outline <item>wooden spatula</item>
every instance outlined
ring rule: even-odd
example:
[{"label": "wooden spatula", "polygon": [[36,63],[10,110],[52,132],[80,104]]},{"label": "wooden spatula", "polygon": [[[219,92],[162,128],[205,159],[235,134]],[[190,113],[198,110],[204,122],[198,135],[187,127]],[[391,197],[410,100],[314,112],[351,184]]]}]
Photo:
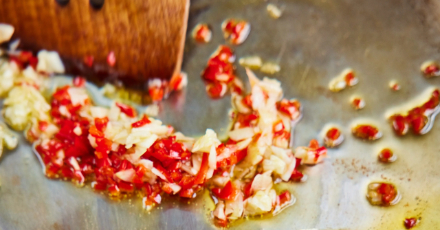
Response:
[{"label": "wooden spatula", "polygon": [[[14,37],[20,38],[20,43],[24,49],[29,49],[35,51],[42,49],[55,50],[59,52],[65,64],[67,72],[71,74],[80,74],[87,77],[95,77],[95,80],[120,80],[130,86],[144,87],[146,81],[150,78],[156,78],[169,79],[172,75],[180,72],[189,6],[189,0],[37,0],[0,0],[0,22],[13,25],[15,29]],[[107,57],[113,51],[116,61],[113,67],[107,63]],[[90,68],[83,59],[93,57],[93,64]]]}]

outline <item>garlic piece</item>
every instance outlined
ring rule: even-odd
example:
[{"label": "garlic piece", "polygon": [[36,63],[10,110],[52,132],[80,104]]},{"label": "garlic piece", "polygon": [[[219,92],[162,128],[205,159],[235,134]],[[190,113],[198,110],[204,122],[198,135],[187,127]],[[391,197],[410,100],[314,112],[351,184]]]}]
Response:
[{"label": "garlic piece", "polygon": [[2,23],[0,23],[0,43],[6,42],[10,40],[14,32],[14,27],[8,24]]},{"label": "garlic piece", "polygon": [[267,8],[267,11],[272,18],[277,19],[280,17],[281,17],[282,13],[281,9],[275,5],[273,4],[268,4],[266,10]]}]

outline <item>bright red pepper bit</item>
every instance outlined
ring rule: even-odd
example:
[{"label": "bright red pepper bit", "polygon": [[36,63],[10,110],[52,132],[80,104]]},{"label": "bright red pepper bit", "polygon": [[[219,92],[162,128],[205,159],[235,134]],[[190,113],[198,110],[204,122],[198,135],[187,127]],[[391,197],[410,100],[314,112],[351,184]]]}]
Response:
[{"label": "bright red pepper bit", "polygon": [[85,55],[83,62],[84,60],[84,64],[89,67],[92,67],[94,63],[94,57],[90,55],[86,56]]},{"label": "bright red pepper bit", "polygon": [[107,64],[112,67],[114,67],[116,63],[116,57],[114,52],[112,51],[108,54],[107,59]]},{"label": "bright red pepper bit", "polygon": [[379,139],[382,135],[378,128],[372,125],[366,124],[361,124],[352,128],[352,131],[353,135],[361,139],[366,140],[375,140]]},{"label": "bright red pepper bit", "polygon": [[404,225],[406,229],[410,229],[416,226],[418,222],[416,218],[412,217],[414,218],[406,218],[404,221]]}]

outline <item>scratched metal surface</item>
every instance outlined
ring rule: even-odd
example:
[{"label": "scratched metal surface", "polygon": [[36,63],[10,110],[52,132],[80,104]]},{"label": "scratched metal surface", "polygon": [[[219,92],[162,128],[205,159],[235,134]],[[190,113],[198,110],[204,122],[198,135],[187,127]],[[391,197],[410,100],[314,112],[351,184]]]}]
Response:
[{"label": "scratched metal surface", "polygon": [[[329,157],[323,164],[305,169],[310,179],[305,183],[285,185],[297,198],[297,203],[277,216],[269,219],[249,220],[233,226],[236,229],[403,229],[402,221],[406,217],[421,216],[422,220],[418,229],[438,229],[440,225],[440,173],[439,122],[435,124],[431,132],[422,137],[409,135],[402,138],[395,137],[384,117],[385,111],[392,106],[399,105],[416,96],[429,86],[440,86],[439,79],[425,79],[419,75],[419,65],[427,59],[440,59],[438,48],[440,44],[437,13],[440,9],[436,1],[362,0],[305,0],[275,1],[284,8],[284,15],[278,20],[270,19],[265,10],[267,2],[258,0],[240,1],[207,1],[192,1],[189,29],[199,22],[208,22],[213,28],[213,40],[207,45],[197,45],[189,38],[187,42],[183,69],[189,74],[190,82],[188,88],[182,93],[173,95],[161,105],[161,118],[185,133],[191,135],[201,135],[208,126],[221,133],[228,124],[227,111],[230,107],[228,96],[222,100],[212,101],[205,95],[199,75],[210,53],[224,41],[221,35],[220,24],[226,17],[239,17],[250,21],[252,25],[250,36],[244,44],[234,48],[238,57],[251,54],[259,55],[265,60],[279,61],[281,71],[273,76],[282,82],[286,97],[297,97],[304,104],[304,116],[296,129],[295,145],[306,145],[311,138],[316,138],[324,124],[331,122],[341,125],[347,138],[339,149],[329,151]],[[90,188],[78,188],[67,182],[46,179],[42,173],[39,163],[23,139],[19,148],[4,155],[0,161],[0,229],[213,229],[207,218],[210,205],[204,198],[197,199],[190,204],[172,200],[149,214],[141,211],[140,199],[115,202],[92,192]],[[399,204],[389,208],[370,207],[365,198],[366,184],[376,180],[392,181],[397,185],[403,196]],[[368,143],[352,138],[349,133],[349,124],[360,117],[371,118],[379,124],[384,134],[382,139],[373,143]],[[348,66],[356,70],[360,79],[359,85],[339,93],[330,93],[326,87],[332,77]],[[384,166],[376,161],[377,150],[383,146],[394,148],[399,158],[394,164]],[[349,97],[355,93],[365,97],[367,105],[362,111],[354,111],[348,103]],[[401,83],[402,89],[396,93],[389,90],[387,84],[393,78]],[[238,75],[244,79],[243,69],[238,67]]]}]

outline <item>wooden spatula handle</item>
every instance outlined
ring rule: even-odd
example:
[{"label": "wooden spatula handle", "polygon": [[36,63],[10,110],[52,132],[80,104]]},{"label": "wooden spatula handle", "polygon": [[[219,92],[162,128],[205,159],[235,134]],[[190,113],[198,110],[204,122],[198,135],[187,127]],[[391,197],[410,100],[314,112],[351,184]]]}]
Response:
[{"label": "wooden spatula handle", "polygon": [[[16,30],[14,37],[19,37],[24,48],[35,50],[45,49],[58,51],[65,62],[67,70],[71,73],[110,79],[120,79],[128,84],[137,85],[145,83],[148,78],[156,77],[166,79],[180,71],[189,7],[189,0],[106,0],[100,9],[96,9],[86,0],[71,0],[63,6],[55,0],[0,0],[0,22],[12,24]],[[105,60],[110,52],[114,52],[116,59],[116,64],[111,68]],[[94,64],[91,68],[84,64],[83,58],[91,54],[94,58]]]}]

